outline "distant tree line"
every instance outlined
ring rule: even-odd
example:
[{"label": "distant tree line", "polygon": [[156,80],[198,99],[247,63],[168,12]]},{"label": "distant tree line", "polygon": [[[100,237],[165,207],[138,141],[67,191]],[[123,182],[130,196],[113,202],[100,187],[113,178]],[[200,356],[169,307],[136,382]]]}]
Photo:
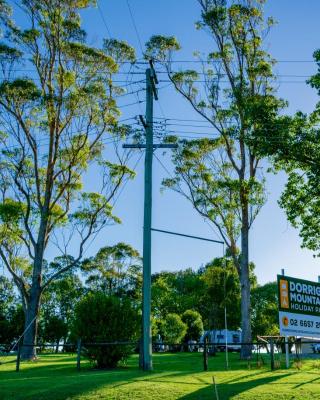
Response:
[{"label": "distant tree line", "polygon": [[[59,344],[75,343],[79,337],[88,342],[139,340],[140,334],[141,304],[142,294],[142,270],[141,259],[137,251],[125,243],[118,243],[117,245],[101,248],[96,255],[83,261],[79,266],[81,273],[69,270],[47,288],[42,298],[37,344],[55,343],[55,350],[59,351]],[[161,341],[171,343],[187,343],[191,340],[198,341],[205,330],[224,329],[224,307],[227,311],[228,328],[234,330],[240,328],[240,295],[239,280],[232,259],[218,258],[197,270],[189,268],[175,272],[163,271],[152,275],[152,333],[154,342]],[[23,332],[24,328],[24,315],[18,293],[10,279],[3,276],[0,280],[0,342],[8,351]],[[277,291],[275,283],[258,286],[254,273],[254,265],[250,263],[252,291],[252,324],[255,336],[278,333],[277,320]],[[118,349],[112,356],[103,354],[96,349],[90,349],[90,357],[96,357],[100,366],[107,365],[112,366],[130,350],[123,348],[124,354]],[[60,268],[67,260],[59,257],[54,260],[54,265],[47,268]]]}]

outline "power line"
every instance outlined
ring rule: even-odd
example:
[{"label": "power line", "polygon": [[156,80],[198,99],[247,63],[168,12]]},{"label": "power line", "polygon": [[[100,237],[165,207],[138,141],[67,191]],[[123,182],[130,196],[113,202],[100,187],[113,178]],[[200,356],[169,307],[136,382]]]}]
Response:
[{"label": "power line", "polygon": [[140,104],[145,102],[145,100],[140,100],[135,102],[127,104],[121,106],[117,105],[117,108],[123,108],[135,105]]},{"label": "power line", "polygon": [[[274,74],[274,77],[281,78],[310,78],[314,75],[288,74]],[[120,71],[113,74],[116,75],[139,75],[144,76],[145,74],[144,72],[130,71]],[[194,70],[197,74],[198,75],[214,77],[215,76],[227,76],[227,74],[223,73],[219,73],[211,74],[208,72],[198,71]],[[38,72],[34,69],[10,69],[10,72]],[[156,74],[158,75],[162,74],[167,75],[169,74],[165,71],[156,71]],[[171,71],[170,74],[173,75],[173,74],[182,72],[184,71]]]},{"label": "power line", "polygon": [[122,119],[117,122],[125,122],[131,120],[136,120],[137,118],[137,116],[133,116],[135,117],[130,117],[123,119]]},{"label": "power line", "polygon": [[[37,145],[37,147],[44,147],[49,145],[49,137],[45,138],[46,137],[42,138],[36,139]],[[106,144],[115,143],[122,139],[116,138],[112,139],[108,139],[100,140],[100,143]],[[136,115],[135,117],[131,117],[123,119],[118,120],[119,123],[121,123],[129,121],[136,120]],[[2,150],[7,150],[14,149],[18,148],[21,145],[16,145],[4,146],[6,147]],[[67,135],[71,137],[72,136],[81,133],[81,129],[79,129],[79,130],[67,133]],[[97,135],[96,130],[92,129],[92,130],[88,132],[88,137],[95,136]],[[107,129],[103,134],[110,133]],[[132,126],[136,123],[131,123]]]},{"label": "power line", "polygon": [[[13,82],[17,80],[18,79],[28,79],[34,81],[40,81],[40,78],[30,77],[20,77],[2,78],[4,77],[0,78],[0,83],[9,82]],[[144,78],[140,80],[128,82],[128,80],[111,80],[111,83],[124,83],[124,85],[118,86],[116,87],[126,87],[131,85],[145,82]]]},{"label": "power line", "polygon": [[[217,60],[210,60],[210,62],[205,61],[201,60],[171,60],[170,63],[199,63],[204,64],[217,63],[221,63],[221,61]],[[314,60],[276,60],[276,63],[315,63],[316,65],[316,61]],[[154,62],[161,63],[163,63],[163,61],[161,60],[154,59]]]},{"label": "power line", "polygon": [[189,124],[167,123],[168,120],[164,121],[166,122],[157,122],[155,123],[161,126],[177,126],[181,127],[198,128],[212,128],[213,126],[214,125],[209,126],[211,125],[191,125]]},{"label": "power line", "polygon": [[113,96],[117,98],[126,96],[138,93],[147,90],[144,88],[140,88],[140,89],[133,91],[125,93],[118,95]]},{"label": "power line", "polygon": [[200,122],[207,123],[207,121],[203,120],[190,119],[186,119],[167,117],[166,118],[160,117],[154,117],[154,119],[163,119],[167,121],[174,121],[191,122]]},{"label": "power line", "polygon": [[[43,148],[48,146],[49,144],[49,139],[48,137],[46,138],[42,138],[36,139],[37,144],[37,148]],[[115,137],[113,139],[109,138],[101,139],[100,138],[99,143],[104,144],[108,144],[120,142],[123,139]],[[0,151],[3,151],[15,149],[21,147],[20,144],[15,144],[17,145],[12,145],[3,147]],[[88,132],[88,138],[98,135],[94,129]],[[70,132],[69,131],[68,136],[72,137],[76,134],[81,133],[81,129],[76,131]],[[117,121],[119,122],[125,122],[134,119],[134,117],[130,117],[132,118],[128,118],[121,120]],[[102,134],[109,134],[111,133],[107,130]],[[64,137],[62,137],[63,141]],[[0,145],[1,147],[1,143],[0,141]]]},{"label": "power line", "polygon": [[[296,78],[311,78],[312,76],[313,75],[283,74],[274,74],[274,77],[281,78],[285,77]],[[210,72],[206,72],[193,70],[191,71],[196,72],[197,75],[208,76],[212,77],[216,76],[218,77],[227,76],[227,74],[223,73],[215,73],[211,74]],[[128,74],[135,75],[144,75],[144,73],[142,72],[130,72],[122,71],[115,74],[120,75],[124,75]],[[164,71],[156,71],[157,76],[158,75],[163,74],[168,75],[168,72]],[[184,72],[182,71],[170,71],[170,75],[174,75],[174,74]]]},{"label": "power line", "polygon": [[[300,81],[296,80],[294,81],[276,81],[277,84],[290,84],[301,83],[305,84],[306,83],[305,80]],[[208,83],[208,81],[204,80],[192,80],[192,83]],[[164,79],[159,80],[160,83],[173,83],[168,79],[169,80]],[[219,83],[229,83],[229,81],[225,80],[220,80]]]},{"label": "power line", "polygon": [[142,56],[144,53],[143,48],[139,33],[135,21],[132,10],[130,6],[129,0],[126,0],[126,1],[131,18],[132,23],[137,36],[141,52]]},{"label": "power line", "polygon": [[99,13],[107,31],[108,35],[111,40],[112,36],[107,23],[103,13],[99,4],[99,0],[97,3],[97,6]]},{"label": "power line", "polygon": [[[5,146],[4,148],[0,149],[1,153],[3,151],[19,149],[18,148],[22,146],[18,145],[11,145],[9,146]],[[106,141],[102,140],[98,142],[105,145],[116,143],[117,143],[121,140],[118,139],[115,139]],[[43,143],[39,142],[41,143],[37,143],[37,149],[40,148],[44,148],[48,146],[49,145],[49,141],[48,143]],[[0,145],[1,147],[1,143]]]},{"label": "power line", "polygon": [[[221,61],[217,60],[212,60],[208,62],[206,60],[205,62],[201,60],[181,59],[182,60],[176,59],[178,60],[171,60],[170,63],[194,63],[198,64],[199,63],[204,64],[217,63],[221,63]],[[289,64],[300,63],[314,63],[316,66],[317,62],[314,60],[276,60],[276,63],[285,63]],[[135,64],[141,65],[145,65],[149,62],[143,58],[138,58],[135,62]],[[24,56],[20,57],[19,60],[31,61],[28,57],[24,57],[28,55],[33,56],[33,53],[29,52],[24,52]],[[153,59],[154,62],[159,64],[163,64],[162,60]],[[121,64],[132,64],[132,62],[126,61]],[[89,63],[95,63],[95,61],[93,60],[88,60]],[[3,57],[4,60],[7,57]],[[45,58],[46,57],[41,58],[44,60]],[[130,6],[129,4],[129,9],[131,9]]]}]

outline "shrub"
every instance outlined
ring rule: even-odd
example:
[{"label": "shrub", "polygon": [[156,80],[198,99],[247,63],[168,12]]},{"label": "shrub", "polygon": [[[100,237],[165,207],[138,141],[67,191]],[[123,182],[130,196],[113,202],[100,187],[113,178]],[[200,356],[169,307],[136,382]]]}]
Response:
[{"label": "shrub", "polygon": [[[111,296],[107,296],[101,292],[97,292],[86,295],[77,305],[75,314],[74,333],[85,343],[121,342],[137,340],[139,324],[138,314],[127,299],[121,299]],[[135,346],[123,345],[93,346],[87,345],[86,350],[87,356],[94,361],[98,368],[114,368],[120,360],[125,360],[132,351]]]},{"label": "shrub", "polygon": [[181,341],[184,337],[187,331],[187,325],[181,320],[180,316],[174,313],[169,313],[171,314],[167,314],[166,318],[164,320],[161,325],[161,330],[165,341],[173,344],[176,343],[180,343]]},{"label": "shrub", "polygon": [[182,320],[187,326],[187,332],[185,336],[185,341],[188,342],[189,340],[193,340],[198,341],[203,333],[204,329],[203,330],[203,325],[202,318],[199,312],[192,310],[186,310],[182,315]]}]

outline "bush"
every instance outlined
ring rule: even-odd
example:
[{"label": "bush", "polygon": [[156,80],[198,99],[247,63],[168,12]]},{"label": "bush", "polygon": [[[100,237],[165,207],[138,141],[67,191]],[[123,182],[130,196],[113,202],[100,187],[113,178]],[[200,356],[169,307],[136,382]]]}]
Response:
[{"label": "bush", "polygon": [[192,310],[186,310],[182,315],[182,320],[187,326],[187,332],[185,336],[185,342],[189,342],[187,341],[192,340],[198,341],[203,333],[204,332],[202,318],[199,312]]},{"label": "bush", "polygon": [[[78,304],[75,311],[74,333],[85,343],[119,342],[136,340],[139,329],[139,320],[137,311],[131,305],[129,300],[121,299],[111,296],[107,296],[100,292],[85,296]],[[125,360],[132,351],[135,346],[123,345],[110,345],[106,346],[86,346],[87,356],[96,363],[97,368],[114,368],[120,360]]]},{"label": "bush", "polygon": [[174,313],[169,313],[166,317],[164,321],[162,322],[161,327],[161,332],[163,336],[165,341],[170,343],[171,344],[178,343],[182,342],[181,341],[184,337],[187,331],[187,325],[181,320],[180,316]]}]

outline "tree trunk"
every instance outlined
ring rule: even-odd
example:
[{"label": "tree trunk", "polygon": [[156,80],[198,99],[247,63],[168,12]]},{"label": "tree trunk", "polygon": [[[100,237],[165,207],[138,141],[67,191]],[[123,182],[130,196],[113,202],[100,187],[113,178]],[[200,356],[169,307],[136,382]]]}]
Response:
[{"label": "tree trunk", "polygon": [[56,343],[55,354],[58,354],[59,348],[60,339],[57,339]]},{"label": "tree trunk", "polygon": [[30,289],[29,296],[27,303],[27,308],[25,316],[25,326],[23,344],[21,355],[21,358],[25,360],[33,360],[36,356],[36,343],[37,339],[38,317],[40,303],[41,291],[41,278],[42,262],[42,257],[36,257],[34,264],[34,270],[32,280],[32,285]]},{"label": "tree trunk", "polygon": [[25,328],[24,326],[25,331],[23,340],[23,344],[21,354],[21,359],[26,360],[33,360],[36,356],[36,346],[37,330],[38,320],[37,322],[39,308],[40,296],[40,289],[38,296],[36,292],[34,296],[31,295],[27,305],[27,309],[25,317]]},{"label": "tree trunk", "polygon": [[[241,300],[241,318],[242,340],[243,343],[252,343],[251,318],[251,311],[250,288],[249,263],[249,229],[248,224],[245,223],[246,219],[243,222],[241,233],[241,246],[240,269]],[[252,346],[248,344],[241,345],[241,359],[248,359],[248,357],[251,357],[252,351]]]}]

